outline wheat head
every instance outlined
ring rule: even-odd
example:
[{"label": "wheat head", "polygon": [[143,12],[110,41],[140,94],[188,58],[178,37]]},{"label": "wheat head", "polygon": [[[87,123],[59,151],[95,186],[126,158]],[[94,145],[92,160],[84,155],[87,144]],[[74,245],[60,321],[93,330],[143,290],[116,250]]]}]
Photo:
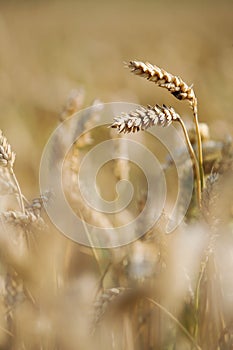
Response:
[{"label": "wheat head", "polygon": [[197,104],[197,100],[192,86],[188,86],[180,77],[167,72],[162,68],[160,68],[147,62],[146,63],[139,61],[130,61],[127,65],[133,73],[155,83],[160,87],[165,88],[174,95],[177,99],[182,100],[187,100],[191,105],[193,109],[196,109]]},{"label": "wheat head", "polygon": [[12,168],[15,160],[15,154],[12,150],[11,147],[6,138],[3,134],[1,130],[0,131],[0,166],[5,167]]},{"label": "wheat head", "polygon": [[172,121],[176,121],[180,118],[179,116],[172,107],[168,107],[164,105],[160,106],[156,104],[155,106],[150,106],[146,107],[140,106],[136,110],[129,113],[125,113],[120,116],[114,118],[114,123],[110,126],[113,128],[117,128],[120,133],[124,132],[125,133],[134,132],[147,129],[148,128],[155,125],[166,127],[170,125]]}]

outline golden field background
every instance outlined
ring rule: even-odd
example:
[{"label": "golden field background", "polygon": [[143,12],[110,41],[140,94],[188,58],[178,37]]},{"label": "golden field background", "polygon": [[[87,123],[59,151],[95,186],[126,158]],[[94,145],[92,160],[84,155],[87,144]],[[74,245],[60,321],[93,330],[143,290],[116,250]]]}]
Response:
[{"label": "golden field background", "polygon": [[223,138],[225,134],[232,132],[233,83],[233,24],[233,1],[227,1],[97,1],[0,1],[0,81],[1,127],[7,136],[17,154],[16,170],[21,184],[27,183],[26,194],[37,191],[38,173],[38,166],[43,148],[51,132],[57,124],[57,117],[70,91],[75,88],[82,87],[86,90],[86,106],[96,98],[104,102],[119,101],[142,103],[169,103],[185,116],[190,113],[188,105],[182,104],[164,91],[138,78],[131,76],[122,63],[131,59],[148,61],[162,67],[171,72],[180,76],[189,83],[193,83],[199,102],[199,116],[201,121],[208,121],[214,137]]}]

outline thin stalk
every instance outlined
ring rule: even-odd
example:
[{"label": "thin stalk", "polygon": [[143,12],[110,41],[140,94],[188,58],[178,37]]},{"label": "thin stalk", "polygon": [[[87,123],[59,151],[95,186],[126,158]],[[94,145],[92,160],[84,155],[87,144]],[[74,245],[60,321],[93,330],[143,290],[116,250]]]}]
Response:
[{"label": "thin stalk", "polygon": [[146,299],[151,303],[155,305],[156,306],[168,316],[177,324],[186,336],[196,348],[196,349],[201,350],[202,350],[200,346],[197,344],[195,340],[192,336],[187,330],[173,314],[169,312],[166,308],[152,299],[147,297]]},{"label": "thin stalk", "polygon": [[105,273],[104,272],[104,269],[102,263],[103,253],[102,255],[103,249],[99,249],[95,248],[95,242],[93,242],[92,238],[88,230],[86,223],[82,214],[80,210],[79,209],[79,214],[81,219],[83,223],[84,229],[89,241],[91,249],[92,249],[93,255],[97,263],[100,273],[101,274]]},{"label": "thin stalk", "polygon": [[207,263],[209,258],[207,254],[205,261],[201,263],[201,268],[198,279],[195,292],[194,304],[195,310],[195,318],[194,335],[195,339],[197,339],[198,333],[198,315],[199,309],[200,293],[200,289],[202,278],[203,280],[204,273],[206,269]]},{"label": "thin stalk", "polygon": [[195,99],[195,102],[193,106],[192,105],[193,110],[194,120],[196,132],[197,137],[198,155],[199,167],[201,186],[201,190],[203,190],[204,184],[204,178],[203,161],[202,142],[201,137],[199,125],[198,121],[197,106],[197,99]]},{"label": "thin stalk", "polygon": [[17,190],[19,197],[19,201],[21,210],[24,215],[25,213],[25,209],[23,201],[23,197],[18,181],[12,168],[12,166],[9,170],[13,180],[17,189]]},{"label": "thin stalk", "polygon": [[197,159],[191,143],[189,138],[187,130],[183,121],[181,118],[178,118],[177,120],[180,124],[183,130],[186,141],[193,164],[195,170],[197,187],[197,201],[200,209],[201,205],[201,181],[199,167]]}]

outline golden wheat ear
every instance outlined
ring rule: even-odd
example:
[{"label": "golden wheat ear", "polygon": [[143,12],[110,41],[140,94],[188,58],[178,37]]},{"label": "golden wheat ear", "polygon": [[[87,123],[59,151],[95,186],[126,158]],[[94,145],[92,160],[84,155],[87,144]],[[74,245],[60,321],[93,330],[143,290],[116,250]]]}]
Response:
[{"label": "golden wheat ear", "polygon": [[147,62],[146,63],[139,61],[130,61],[127,66],[130,68],[131,72],[146,79],[155,83],[160,87],[165,88],[171,93],[179,100],[187,100],[191,105],[195,105],[196,99],[194,91],[192,87],[187,85],[180,77],[167,72],[162,68],[160,68]]},{"label": "golden wheat ear", "polygon": [[202,189],[204,185],[203,159],[201,137],[199,128],[197,108],[197,99],[194,92],[192,85],[190,86],[183,81],[180,77],[167,72],[167,71],[162,68],[160,68],[147,62],[146,63],[139,61],[130,61],[127,65],[131,72],[148,80],[153,82],[160,87],[165,88],[175,97],[180,100],[187,100],[189,103],[193,111],[194,122],[195,124],[198,147],[199,171],[200,173],[201,185]]}]

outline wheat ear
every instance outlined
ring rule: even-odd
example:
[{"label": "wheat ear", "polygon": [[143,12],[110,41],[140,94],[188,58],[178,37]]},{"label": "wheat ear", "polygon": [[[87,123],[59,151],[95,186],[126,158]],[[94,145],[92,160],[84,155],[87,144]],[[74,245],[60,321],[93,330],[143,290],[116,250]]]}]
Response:
[{"label": "wheat ear", "polygon": [[118,129],[119,133],[123,132],[126,133],[144,130],[152,126],[156,125],[165,127],[169,126],[173,122],[179,122],[182,128],[188,148],[193,164],[196,176],[197,184],[197,197],[199,208],[201,205],[201,182],[199,168],[196,156],[189,138],[187,130],[184,123],[179,115],[175,111],[172,107],[163,106],[155,105],[154,107],[150,106],[146,107],[139,107],[134,111],[129,113],[125,113],[120,116],[114,118],[114,121],[110,127]]},{"label": "wheat ear", "polygon": [[147,62],[146,63],[138,61],[130,61],[127,65],[133,73],[155,83],[160,87],[166,88],[170,92],[179,100],[187,100],[191,106],[193,113],[196,132],[197,137],[198,149],[199,168],[201,183],[201,188],[203,187],[204,183],[203,161],[202,148],[202,144],[200,132],[199,128],[197,108],[197,99],[194,92],[193,88],[185,83],[180,77],[167,72],[163,69],[151,64]]},{"label": "wheat ear", "polygon": [[114,123],[110,126],[113,128],[117,128],[120,133],[125,132],[123,133],[135,132],[146,129],[152,126],[156,125],[165,127],[170,125],[172,121],[178,120],[179,116],[172,107],[168,107],[164,105],[162,106],[157,105],[153,106],[146,106],[148,107],[139,106],[136,110],[129,113],[122,113],[122,115],[114,118]]},{"label": "wheat ear", "polygon": [[15,159],[15,154],[12,150],[11,147],[6,138],[2,133],[1,129],[0,132],[0,166],[1,166],[8,169],[10,174],[11,175],[17,189],[17,190],[19,197],[20,205],[22,213],[25,213],[24,203],[23,202],[23,198],[20,187],[14,172],[13,167]]}]

